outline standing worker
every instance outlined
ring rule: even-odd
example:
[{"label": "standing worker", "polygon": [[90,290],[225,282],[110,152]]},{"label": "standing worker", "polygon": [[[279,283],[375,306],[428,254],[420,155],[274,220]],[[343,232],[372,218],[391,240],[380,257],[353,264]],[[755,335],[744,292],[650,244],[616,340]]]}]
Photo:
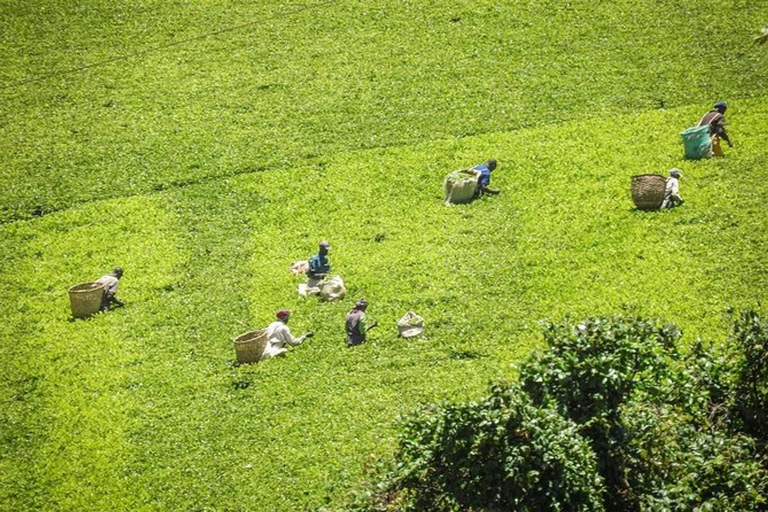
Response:
[{"label": "standing worker", "polygon": [[119,281],[123,274],[123,269],[119,266],[114,268],[112,272],[100,278],[96,282],[104,285],[104,291],[101,302],[100,311],[105,312],[110,309],[110,305],[114,304],[120,307],[124,306],[124,303],[116,298],[116,294],[118,289]]},{"label": "standing worker", "polygon": [[495,195],[500,193],[500,190],[489,188],[492,173],[498,165],[495,159],[490,159],[486,162],[469,169],[462,170],[461,172],[472,175],[477,176],[478,180],[477,187],[474,197],[479,197],[485,194]]},{"label": "standing worker", "polygon": [[331,270],[331,266],[329,261],[327,255],[331,248],[330,242],[325,241],[321,241],[319,245],[319,252],[310,258],[307,273],[308,277],[308,281],[307,285],[309,289],[317,288],[319,283],[324,279]]},{"label": "standing worker", "polygon": [[367,335],[367,331],[376,326],[376,321],[367,327],[366,322],[366,316],[365,312],[368,305],[365,299],[361,298],[356,303],[353,309],[347,315],[345,324],[347,339],[347,348],[361,344],[366,341]]},{"label": "standing worker", "polygon": [[661,207],[663,209],[670,208],[683,204],[684,200],[679,193],[679,179],[683,176],[679,169],[674,168],[669,171],[670,177],[666,180],[664,198]]},{"label": "standing worker", "polygon": [[701,119],[698,124],[699,127],[709,125],[709,133],[712,143],[712,151],[715,156],[723,156],[723,152],[719,142],[721,137],[730,147],[734,147],[725,131],[726,121],[724,117],[727,107],[726,102],[719,102],[714,105],[713,109],[706,113]]},{"label": "standing worker", "polygon": [[309,331],[296,338],[293,337],[287,325],[290,317],[290,311],[282,309],[276,312],[276,316],[277,320],[269,325],[266,333],[267,343],[260,359],[266,359],[282,355],[287,352],[286,345],[296,346],[304,342],[305,340],[314,336],[313,332]]}]

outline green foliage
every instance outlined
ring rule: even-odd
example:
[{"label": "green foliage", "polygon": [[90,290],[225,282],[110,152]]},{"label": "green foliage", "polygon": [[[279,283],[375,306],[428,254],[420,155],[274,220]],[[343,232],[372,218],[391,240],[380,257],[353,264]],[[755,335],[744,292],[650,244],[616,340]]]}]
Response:
[{"label": "green foliage", "polygon": [[556,407],[561,414],[581,426],[581,432],[589,439],[598,458],[600,471],[606,482],[606,506],[610,509],[634,509],[631,485],[626,479],[627,431],[621,416],[621,406],[629,402],[637,391],[651,391],[670,377],[671,370],[667,361],[675,354],[675,343],[681,334],[674,326],[663,326],[639,319],[609,318],[593,318],[574,326],[551,324],[544,325],[544,336],[549,348],[547,352],[531,358],[521,366],[520,375],[522,386],[533,398],[534,403]]},{"label": "green foliage", "polygon": [[646,391],[667,379],[670,372],[668,359],[676,353],[676,342],[682,334],[675,326],[663,326],[640,319],[608,318],[592,318],[574,326],[548,323],[544,325],[544,337],[550,350],[525,362],[520,371],[523,388],[533,397],[535,403],[556,405],[562,415],[588,428],[591,424],[614,420],[620,406],[630,399],[638,387]]},{"label": "green foliage", "polygon": [[524,393],[515,386],[495,384],[481,401],[462,405],[443,404],[422,409],[410,415],[400,429],[396,466],[390,487],[372,497],[371,508],[377,509],[395,494],[398,510],[446,510],[595,511],[602,510],[602,481],[597,472],[595,458],[587,443],[578,433],[575,425],[552,410],[535,407]]},{"label": "green foliage", "polygon": [[[366,460],[390,454],[397,444],[393,419],[423,402],[472,400],[542,343],[534,326],[542,318],[624,313],[673,319],[682,328],[719,343],[725,338],[727,306],[768,300],[766,205],[768,112],[765,90],[768,54],[741,47],[757,19],[768,14],[759,2],[680,4],[567,2],[386,2],[345,0],[294,5],[275,1],[40,0],[0,2],[0,296],[5,309],[0,329],[0,510],[309,510],[339,504],[365,473]],[[309,256],[323,237],[334,242],[333,265],[354,296],[366,295],[380,324],[366,345],[347,351],[341,327],[351,301],[323,304],[298,298],[289,263]],[[312,328],[318,335],[285,358],[251,367],[235,367],[232,337],[268,323],[279,306],[292,309],[294,334]],[[729,101],[729,132],[736,145],[722,160],[684,162],[678,134],[719,98]],[[70,321],[67,287],[99,276],[117,264],[127,269],[119,289],[127,307],[86,320]],[[667,212],[637,212],[629,200],[630,175],[664,170],[681,166],[686,206]],[[444,208],[440,186],[446,172],[494,157],[500,162],[492,182],[503,194],[455,208]],[[426,319],[426,335],[407,342],[396,337],[394,322],[411,309]],[[687,415],[704,396],[693,392]]]},{"label": "green foliage", "polygon": [[730,341],[735,350],[732,360],[734,376],[733,403],[733,415],[738,429],[758,440],[764,451],[768,445],[768,321],[764,320],[753,310],[746,310],[741,312],[738,319],[734,322],[733,333]]},{"label": "green foliage", "polygon": [[[757,456],[753,439],[743,434],[732,435],[726,424],[711,416],[709,384],[720,377],[722,364],[704,365],[701,346],[688,356],[680,356],[674,348],[680,334],[677,328],[635,318],[592,318],[573,326],[546,323],[544,331],[550,349],[542,355],[533,355],[522,365],[520,379],[527,393],[514,384],[495,384],[481,401],[458,405],[447,403],[424,408],[410,415],[400,428],[398,449],[391,467],[379,466],[377,477],[353,506],[360,510],[548,510],[691,510],[758,511],[767,504],[768,473]],[[751,312],[743,314],[735,329],[736,336],[744,332],[744,323],[754,327],[761,319]]]},{"label": "green foliage", "polygon": [[684,510],[713,511],[757,511],[765,508],[768,489],[768,474],[755,456],[754,440],[742,435],[732,436],[727,429],[719,429],[711,424],[704,427],[695,424],[687,414],[673,405],[637,401],[622,408],[621,414],[626,432],[625,462],[624,467],[630,496],[640,509],[649,511]]}]

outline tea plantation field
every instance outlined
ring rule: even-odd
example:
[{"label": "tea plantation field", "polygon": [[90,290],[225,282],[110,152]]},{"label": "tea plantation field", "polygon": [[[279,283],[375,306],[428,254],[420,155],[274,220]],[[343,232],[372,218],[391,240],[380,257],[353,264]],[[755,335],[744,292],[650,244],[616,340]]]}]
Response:
[{"label": "tea plantation field", "polygon": [[[0,1],[0,283],[4,319],[0,327],[0,510],[341,510],[377,460],[391,455],[397,418],[425,401],[474,399],[492,380],[515,375],[515,364],[542,345],[539,321],[623,313],[676,322],[686,342],[726,338],[732,308],[763,307],[768,299],[768,48],[750,44],[768,18],[768,4],[751,1],[498,2],[334,1],[304,3],[229,1]],[[314,329],[316,336],[281,359],[236,367],[231,338],[271,322],[277,308],[291,309],[293,333]],[[325,304],[298,296],[289,264],[312,255],[321,239],[331,241],[333,272],[344,277],[349,293],[344,301]],[[685,161],[679,135],[719,100],[728,101],[729,134],[736,145],[721,160]],[[127,306],[86,320],[72,320],[66,288],[101,276],[117,264],[125,268],[119,295]],[[500,162],[491,184],[503,193],[467,205],[443,206],[441,183],[446,172],[491,158]],[[664,212],[638,212],[629,197],[631,175],[665,172],[679,166],[685,206]],[[351,350],[344,347],[343,316],[361,295],[380,326],[366,344]],[[426,335],[409,341],[396,337],[395,321],[410,309],[427,319]]]}]

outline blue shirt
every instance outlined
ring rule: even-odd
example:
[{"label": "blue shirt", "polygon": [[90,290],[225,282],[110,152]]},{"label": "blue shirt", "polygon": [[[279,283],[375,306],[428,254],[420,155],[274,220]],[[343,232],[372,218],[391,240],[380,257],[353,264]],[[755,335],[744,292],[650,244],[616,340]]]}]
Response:
[{"label": "blue shirt", "polygon": [[309,266],[308,273],[311,277],[314,274],[326,274],[330,271],[331,267],[327,257],[328,256],[318,253],[311,257],[309,261]]},{"label": "blue shirt", "polygon": [[480,174],[478,182],[479,186],[489,186],[491,177],[491,171],[486,164],[479,164],[472,169],[480,171]]}]

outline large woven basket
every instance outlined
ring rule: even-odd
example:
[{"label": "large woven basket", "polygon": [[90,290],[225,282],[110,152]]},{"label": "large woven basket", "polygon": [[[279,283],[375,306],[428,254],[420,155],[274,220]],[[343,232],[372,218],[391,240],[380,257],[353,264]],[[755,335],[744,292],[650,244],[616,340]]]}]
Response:
[{"label": "large woven basket", "polygon": [[95,282],[89,282],[73,286],[68,289],[73,317],[78,318],[84,318],[96,313],[100,310],[102,299],[104,292],[104,284]]},{"label": "large woven basket", "polygon": [[631,188],[633,201],[638,209],[645,210],[651,210],[660,208],[663,202],[666,182],[666,177],[656,174],[645,174],[641,175],[632,176]]},{"label": "large woven basket", "polygon": [[266,328],[248,332],[237,337],[233,340],[238,364],[247,364],[259,361],[265,349],[267,343]]}]

